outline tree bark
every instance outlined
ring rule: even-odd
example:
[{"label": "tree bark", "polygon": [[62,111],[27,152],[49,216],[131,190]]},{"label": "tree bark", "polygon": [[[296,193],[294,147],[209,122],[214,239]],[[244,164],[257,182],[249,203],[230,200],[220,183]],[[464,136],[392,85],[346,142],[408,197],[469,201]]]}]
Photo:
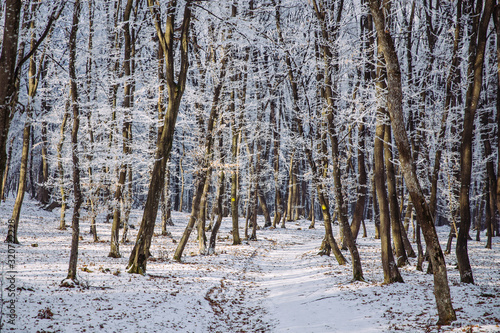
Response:
[{"label": "tree bark", "polygon": [[453,310],[447,276],[446,266],[435,228],[432,214],[426,201],[417,177],[406,131],[403,116],[401,73],[399,62],[392,38],[385,26],[385,17],[378,0],[370,0],[370,7],[386,63],[388,88],[387,104],[395,140],[399,153],[402,172],[419,221],[422,227],[424,236],[433,267],[434,277],[434,287],[439,319],[438,324],[448,324],[456,319],[455,311]]},{"label": "tree bark", "polygon": [[[327,105],[326,115],[327,127],[332,149],[334,190],[339,224],[343,232],[343,238],[350,252],[353,268],[353,280],[364,280],[362,270],[360,257],[347,218],[344,199],[342,191],[340,163],[339,160],[340,155],[338,139],[334,122],[334,112],[336,109],[335,98],[336,100],[336,83],[332,81],[331,74],[332,76],[331,64],[335,62],[335,58],[336,51],[331,50],[328,42],[337,40],[337,28],[330,35],[325,21],[325,13],[323,4],[313,0],[312,2],[316,16],[320,23],[323,41],[322,45],[325,70],[324,81],[325,101]],[[339,1],[336,20],[337,26],[339,25],[343,7],[343,1]]]},{"label": "tree bark", "polygon": [[127,175],[130,151],[129,132],[131,129],[131,120],[130,109],[133,103],[132,98],[132,83],[131,71],[132,41],[130,31],[130,15],[132,8],[133,0],[128,0],[126,4],[123,16],[124,50],[124,54],[123,67],[125,79],[123,107],[124,111],[124,116],[122,128],[122,149],[125,161],[120,165],[118,180],[114,198],[113,220],[111,233],[110,250],[108,257],[118,258],[122,257],[119,251],[119,230],[120,224],[123,219],[122,210],[121,208],[125,206],[123,194]]},{"label": "tree bark", "polygon": [[66,201],[66,191],[64,181],[64,167],[62,161],[62,151],[64,143],[65,138],[66,124],[69,117],[69,99],[65,104],[65,109],[62,120],[60,130],[60,139],[57,148],[58,174],[59,172],[59,187],[61,198],[61,204],[60,217],[59,230],[66,230],[65,217],[67,204]]},{"label": "tree bark", "polygon": [[74,7],[72,26],[69,39],[69,67],[70,85],[71,107],[73,115],[73,125],[71,134],[72,152],[74,203],[72,221],[72,238],[68,272],[67,279],[62,281],[62,286],[70,286],[78,282],[76,277],[78,256],[79,236],[79,229],[80,209],[83,199],[80,184],[80,171],[79,160],[78,141],[79,121],[80,121],[76,71],[76,43],[81,7],[79,0],[75,0]]},{"label": "tree bark", "polygon": [[351,228],[353,239],[356,240],[359,232],[362,221],[364,218],[364,212],[366,203],[367,181],[367,176],[365,162],[365,140],[366,132],[364,122],[364,118],[358,127],[359,135],[358,150],[357,152],[358,156],[357,160],[358,166],[358,178],[357,191],[358,199],[357,199],[352,219]]},{"label": "tree bark", "polygon": [[22,0],[6,0],[5,5],[5,17],[2,44],[2,48],[0,56],[0,82],[3,82],[0,86],[0,172],[3,176],[6,166],[6,158],[7,160],[6,147],[8,138],[8,134],[13,112],[11,108],[15,92],[15,84],[16,78],[14,74],[16,66],[19,34],[20,16],[22,4]]},{"label": "tree bark", "polygon": [[195,188],[193,203],[192,207],[191,216],[187,226],[176,249],[174,256],[174,260],[181,262],[183,252],[196,221],[198,222],[199,250],[200,254],[206,254],[205,222],[201,215],[201,209],[205,210],[209,184],[211,180],[213,152],[213,140],[215,126],[219,117],[219,105],[222,88],[224,83],[224,79],[226,75],[226,69],[229,53],[225,53],[221,60],[221,68],[218,79],[218,84],[215,86],[211,109],[207,125],[205,144],[205,152],[200,164],[197,179],[197,184]]},{"label": "tree bark", "polygon": [[24,127],[23,134],[22,147],[21,162],[19,176],[19,182],[11,219],[8,223],[13,223],[13,233],[9,232],[5,241],[11,243],[19,244],[17,233],[19,222],[20,214],[26,189],[26,184],[27,168],[30,145],[31,119],[31,110],[32,106],[30,104],[27,114],[27,118]]},{"label": "tree bark", "polygon": [[391,214],[386,186],[386,176],[384,161],[384,145],[385,131],[388,130],[386,114],[384,92],[387,88],[385,83],[386,81],[386,74],[383,65],[383,57],[381,53],[380,41],[379,40],[378,51],[376,94],[380,104],[378,105],[374,147],[374,177],[377,199],[380,215],[381,256],[384,275],[384,283],[388,284],[396,282],[404,282],[399,271],[398,266],[394,260],[391,244],[391,234],[390,230],[391,224]]},{"label": "tree bark", "polygon": [[157,143],[155,158],[150,184],[141,224],[134,247],[130,256],[127,268],[129,273],[145,274],[147,260],[150,254],[150,247],[157,215],[159,202],[164,184],[166,163],[171,151],[176,120],[185,86],[188,67],[188,37],[191,15],[190,2],[186,3],[181,27],[180,48],[180,68],[178,73],[177,80],[175,80],[174,59],[174,24],[177,1],[173,0],[169,2],[169,6],[165,34],[162,30],[156,5],[153,0],[148,0],[148,5],[154,19],[156,31],[165,55],[167,91],[169,96],[167,109],[164,119],[162,134]]},{"label": "tree bark", "polygon": [[[497,87],[496,106],[496,112],[497,130],[500,131],[500,6],[494,6],[494,11],[492,15],[494,23],[496,35],[496,52],[497,68],[496,83]],[[497,146],[497,173],[496,196],[496,203],[497,210],[500,215],[500,142]],[[498,229],[497,230],[497,237],[499,234]],[[496,226],[498,227],[498,221]]]},{"label": "tree bark", "polygon": [[[473,36],[472,46],[471,50],[476,54],[470,57],[469,74],[473,75],[473,79],[468,88],[466,98],[466,104],[464,112],[464,119],[462,135],[461,154],[460,152],[461,159],[460,164],[461,168],[460,177],[460,226],[457,238],[456,254],[460,274],[461,282],[466,283],[474,283],[472,270],[469,259],[467,242],[469,237],[469,233],[471,221],[470,204],[470,186],[472,170],[472,158],[474,122],[475,115],[478,105],[482,84],[484,59],[488,25],[495,1],[491,0],[486,0],[484,6],[484,10],[477,34]],[[474,47],[476,37],[478,45]]]},{"label": "tree bark", "polygon": [[384,138],[384,158],[386,170],[386,179],[390,212],[391,229],[396,258],[396,263],[398,267],[402,267],[408,263],[408,258],[405,249],[402,236],[400,216],[399,206],[397,198],[396,179],[394,168],[392,150],[390,146],[392,142],[391,128],[390,125],[385,125]]}]

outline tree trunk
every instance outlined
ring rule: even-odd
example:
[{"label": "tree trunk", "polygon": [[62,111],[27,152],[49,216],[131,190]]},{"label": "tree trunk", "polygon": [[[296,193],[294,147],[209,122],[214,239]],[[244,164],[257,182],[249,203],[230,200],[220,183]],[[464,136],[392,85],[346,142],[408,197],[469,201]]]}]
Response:
[{"label": "tree trunk", "polygon": [[390,33],[385,26],[385,17],[378,0],[370,0],[370,7],[383,53],[386,62],[388,89],[387,103],[395,140],[399,153],[402,172],[418,218],[421,224],[433,267],[434,277],[434,287],[439,319],[438,323],[444,325],[456,320],[456,316],[452,306],[445,261],[439,242],[433,220],[432,214],[426,201],[417,177],[405,127],[405,122],[403,118],[401,76],[399,62]]},{"label": "tree trunk", "polygon": [[[497,131],[500,131],[500,6],[494,6],[494,11],[492,15],[494,23],[496,35],[496,52],[497,70],[496,83],[497,87],[496,106],[496,111]],[[497,210],[500,215],[500,141],[497,144],[497,173],[496,196],[496,203]],[[497,230],[497,237],[499,234],[498,229]],[[498,221],[496,226],[498,227]]]},{"label": "tree trunk", "polygon": [[[224,194],[225,184],[225,175],[224,170],[221,170],[219,174],[219,183],[216,196],[216,203],[217,209],[214,209],[217,211],[218,215],[217,219],[214,225],[213,225],[209,242],[209,246],[207,252],[208,255],[215,253],[215,249],[217,237],[218,232],[222,221],[223,215],[223,208],[222,203]],[[223,151],[223,146],[224,142],[222,133],[219,130],[219,151],[221,155],[220,158],[221,164],[224,165],[225,161],[225,154]]]},{"label": "tree trunk", "polygon": [[400,215],[399,206],[397,198],[396,180],[394,168],[392,151],[390,145],[392,145],[392,138],[390,125],[385,125],[384,138],[384,155],[386,171],[386,177],[390,214],[391,228],[396,258],[396,263],[398,267],[402,267],[408,263],[408,258],[405,249],[402,236]]},{"label": "tree trunk", "polygon": [[213,154],[213,143],[214,129],[220,116],[219,109],[220,98],[225,76],[229,52],[224,54],[221,60],[221,67],[218,79],[218,84],[215,86],[211,109],[207,125],[205,144],[205,152],[203,157],[202,157],[197,177],[197,184],[195,187],[191,216],[187,226],[176,249],[174,256],[174,260],[181,261],[183,251],[186,245],[195,223],[198,219],[198,237],[200,254],[206,254],[206,247],[205,224],[204,218],[205,214],[208,190],[211,179]]},{"label": "tree trunk", "polygon": [[68,274],[66,280],[62,280],[62,286],[71,286],[78,282],[76,276],[77,270],[79,236],[79,230],[80,208],[83,200],[80,185],[80,169],[79,162],[78,139],[79,122],[80,118],[76,77],[76,47],[77,33],[81,8],[80,1],[75,0],[72,27],[69,39],[69,67],[70,85],[71,107],[73,115],[73,125],[71,134],[72,152],[73,176],[74,203],[72,221],[72,235],[71,250],[69,262]]},{"label": "tree trunk", "polygon": [[12,137],[10,142],[5,169],[3,176],[2,183],[2,185],[0,197],[1,201],[5,202],[6,189],[7,181],[8,177],[9,167],[11,161],[13,146],[14,137]]},{"label": "tree trunk", "polygon": [[[384,275],[384,283],[388,284],[396,282],[404,282],[399,272],[398,265],[395,264],[391,246],[391,235],[390,230],[391,222],[390,217],[389,203],[385,183],[384,154],[384,143],[382,138],[384,138],[384,133],[387,128],[385,124],[386,118],[384,117],[385,109],[380,105],[377,114],[377,118],[374,147],[374,175],[377,199],[380,213],[380,231],[381,247],[382,263]],[[384,85],[384,79],[382,75],[383,70],[379,64],[378,69],[377,92],[379,101],[384,98],[381,95],[386,88]]]},{"label": "tree trunk", "polygon": [[239,197],[238,192],[238,162],[238,153],[239,149],[238,146],[239,138],[241,134],[241,130],[236,130],[236,116],[237,115],[233,114],[232,121],[232,143],[231,147],[233,163],[237,164],[236,165],[236,169],[231,174],[231,206],[232,228],[233,245],[237,245],[241,244],[241,241],[239,233],[239,225],[238,221],[239,217],[238,206]]},{"label": "tree trunk", "polygon": [[[494,0],[485,0],[484,11],[478,30],[477,35],[473,35],[470,49],[476,56],[471,55],[468,74],[473,75],[473,80],[469,85],[467,92],[462,135],[461,156],[460,167],[461,165],[460,179],[461,183],[460,190],[460,226],[457,238],[456,254],[460,274],[461,282],[474,284],[474,280],[468,254],[468,248],[467,244],[471,222],[470,209],[470,187],[472,167],[472,158],[474,122],[475,115],[478,105],[482,84],[484,57],[487,35],[487,30],[494,3]],[[475,41],[477,37],[477,47]]]},{"label": "tree trunk", "polygon": [[[296,164],[294,160],[294,152],[292,152],[290,159],[289,169],[288,182],[288,193],[286,213],[286,221],[289,222],[293,220],[293,210],[294,192],[295,188],[294,179],[294,172],[295,164]],[[282,228],[285,228],[285,224],[283,220]]]},{"label": "tree trunk", "polygon": [[4,3],[5,13],[5,18],[2,41],[2,48],[0,58],[0,82],[3,82],[0,86],[0,172],[3,176],[6,168],[6,158],[7,160],[6,148],[11,117],[11,109],[13,100],[15,93],[15,70],[17,58],[20,18],[22,4],[22,0],[8,0]]},{"label": "tree trunk", "polygon": [[66,124],[69,117],[69,99],[65,104],[65,110],[61,124],[60,131],[60,139],[57,148],[58,171],[59,175],[59,182],[60,182],[59,186],[61,198],[61,202],[60,221],[59,230],[66,230],[65,220],[66,206],[67,208],[66,199],[66,191],[64,181],[64,167],[62,161],[62,151],[65,138]]},{"label": "tree trunk", "polygon": [[129,273],[145,274],[147,260],[150,254],[150,247],[157,215],[160,196],[164,186],[166,162],[171,151],[176,120],[185,86],[188,67],[188,35],[191,15],[190,2],[186,3],[184,10],[180,39],[180,68],[178,73],[177,80],[175,80],[174,59],[174,26],[176,6],[177,2],[174,0],[170,1],[165,34],[162,30],[156,5],[152,0],[148,0],[148,5],[154,19],[156,31],[165,55],[166,73],[166,79],[169,97],[167,110],[164,119],[162,134],[157,143],[155,158],[150,184],[141,224],[134,247],[130,256],[127,268]]},{"label": "tree trunk", "polygon": [[352,233],[354,240],[357,238],[364,215],[367,187],[367,177],[365,163],[365,137],[366,133],[363,119],[358,127],[359,131],[359,135],[358,150],[357,152],[358,156],[357,160],[358,164],[358,179],[357,192],[358,198],[356,202],[352,219],[351,228]]},{"label": "tree trunk", "polygon": [[23,133],[21,163],[20,168],[18,189],[16,198],[13,209],[11,220],[13,224],[13,231],[11,234],[10,229],[7,237],[6,242],[12,243],[19,244],[17,236],[17,230],[18,230],[20,214],[26,188],[26,184],[27,168],[30,145],[31,117],[31,110],[32,106],[30,104],[29,110],[27,114],[27,118],[25,123]]},{"label": "tree trunk", "polygon": [[164,189],[162,193],[162,214],[161,221],[162,219],[161,229],[162,229],[161,233],[164,237],[170,235],[167,229],[167,226],[173,226],[172,218],[171,216],[172,206],[170,188],[171,177],[170,176],[170,170],[167,165],[166,177]]}]

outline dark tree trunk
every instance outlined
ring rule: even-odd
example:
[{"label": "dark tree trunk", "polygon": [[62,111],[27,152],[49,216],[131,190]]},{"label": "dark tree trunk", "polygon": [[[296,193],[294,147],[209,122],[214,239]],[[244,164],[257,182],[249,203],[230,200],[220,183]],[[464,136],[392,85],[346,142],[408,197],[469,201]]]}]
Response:
[{"label": "dark tree trunk", "polygon": [[390,211],[391,228],[395,251],[396,259],[396,263],[399,268],[407,264],[408,260],[405,249],[402,236],[399,206],[397,198],[396,179],[393,161],[393,156],[391,148],[392,142],[391,128],[390,125],[385,125],[384,138],[384,155],[386,171],[386,178]]},{"label": "dark tree trunk", "polygon": [[181,46],[180,59],[181,63],[177,80],[175,80],[174,59],[174,26],[176,6],[177,2],[174,0],[170,1],[165,34],[162,30],[156,5],[152,0],[148,0],[148,5],[154,19],[156,31],[165,55],[166,71],[166,79],[169,97],[167,110],[164,119],[162,134],[157,143],[155,158],[150,184],[141,224],[134,247],[130,256],[127,268],[129,273],[145,274],[147,260],[150,254],[150,247],[157,215],[159,202],[164,185],[166,163],[171,151],[176,120],[185,86],[188,67],[188,35],[191,15],[190,2],[185,5],[181,30],[180,42]]},{"label": "dark tree trunk", "polygon": [[359,126],[359,132],[358,155],[357,161],[358,163],[358,174],[359,172],[357,190],[358,197],[353,214],[351,228],[354,241],[357,237],[360,229],[361,223],[364,218],[365,204],[366,200],[367,184],[367,177],[365,163],[365,132],[364,119]]},{"label": "dark tree trunk", "polygon": [[76,43],[81,7],[79,0],[75,0],[72,27],[69,39],[69,66],[71,106],[73,117],[73,125],[71,134],[73,173],[73,180],[74,202],[72,222],[72,237],[70,258],[67,279],[62,281],[62,286],[69,286],[78,282],[76,277],[78,256],[79,236],[79,228],[80,210],[83,200],[80,184],[80,168],[79,163],[78,140],[79,123],[80,121],[76,70]]},{"label": "dark tree trunk", "polygon": [[[387,128],[385,124],[384,109],[377,112],[377,122],[375,135],[374,152],[374,175],[377,199],[380,213],[380,231],[381,247],[382,263],[384,274],[384,283],[388,284],[396,282],[404,282],[400,274],[393,255],[391,245],[391,240],[390,225],[391,227],[389,204],[386,186],[384,162],[384,143],[382,139]],[[380,75],[376,85],[379,85],[384,81]],[[385,87],[377,87],[378,93],[381,94]],[[378,71],[381,72],[383,68],[379,68]]]},{"label": "dark tree trunk", "polygon": [[[472,159],[474,120],[479,100],[482,84],[484,58],[487,35],[487,30],[494,4],[494,0],[486,0],[484,6],[484,12],[482,16],[477,35],[473,35],[470,48],[471,54],[468,74],[473,75],[473,80],[469,85],[467,92],[462,135],[461,154],[461,159],[460,164],[461,168],[460,177],[461,184],[460,189],[460,226],[457,238],[456,252],[461,281],[465,283],[474,283],[472,270],[469,259],[467,241],[468,243],[469,233],[471,223],[470,202],[470,188],[472,168]],[[477,37],[477,47],[475,41]]]},{"label": "dark tree trunk", "polygon": [[12,118],[11,109],[15,93],[15,70],[17,59],[18,44],[19,34],[20,16],[22,4],[22,0],[6,0],[5,5],[5,18],[2,43],[2,48],[0,58],[0,85],[0,175],[4,173],[6,166],[6,161],[7,157],[6,150],[10,121]]},{"label": "dark tree trunk", "polygon": [[436,300],[439,318],[438,324],[448,324],[456,319],[455,311],[453,310],[447,276],[447,272],[443,254],[440,246],[432,215],[423,193],[416,173],[407,135],[403,115],[401,73],[399,62],[392,38],[385,26],[385,17],[378,0],[370,0],[370,7],[385,60],[386,64],[388,89],[387,104],[395,140],[399,153],[402,172],[418,219],[421,224],[433,267],[434,277],[434,292]]}]

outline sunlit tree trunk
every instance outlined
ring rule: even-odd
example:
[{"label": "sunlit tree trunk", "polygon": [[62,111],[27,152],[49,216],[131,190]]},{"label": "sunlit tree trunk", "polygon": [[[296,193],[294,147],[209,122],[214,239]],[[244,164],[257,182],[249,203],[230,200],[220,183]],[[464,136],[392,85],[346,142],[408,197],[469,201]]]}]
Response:
[{"label": "sunlit tree trunk", "polygon": [[169,96],[168,105],[164,119],[162,134],[157,143],[155,158],[149,189],[142,219],[136,242],[130,256],[127,268],[129,273],[145,274],[147,260],[150,255],[150,247],[157,215],[159,202],[164,185],[166,163],[171,151],[176,120],[182,96],[184,92],[188,67],[188,34],[191,16],[190,1],[185,5],[180,37],[180,66],[176,80],[174,65],[174,25],[177,1],[173,0],[169,2],[165,34],[162,30],[158,10],[153,0],[148,0],[148,4],[155,23],[156,31],[165,55],[167,91]]},{"label": "sunlit tree trunk", "polygon": [[[209,255],[213,254],[215,251],[216,242],[217,238],[217,234],[221,225],[223,216],[223,200],[225,185],[225,173],[222,169],[219,174],[219,182],[217,190],[216,199],[215,205],[217,206],[216,210],[218,215],[217,219],[212,228],[207,253]],[[223,149],[224,140],[221,131],[219,131],[219,151],[221,155],[220,158],[221,165],[225,165],[225,155]]]},{"label": "sunlit tree trunk", "polygon": [[[26,112],[26,120],[24,125],[23,134],[21,160],[19,176],[19,181],[16,198],[14,204],[11,220],[13,224],[13,233],[8,234],[7,241],[19,244],[17,234],[19,223],[20,215],[26,189],[28,158],[30,151],[30,140],[32,124],[33,100],[36,94],[38,82],[36,64],[33,54],[30,59],[28,74],[28,104]],[[31,37],[30,47],[33,48],[35,41],[35,15],[33,14],[30,25]],[[37,8],[37,4],[32,4],[31,9],[32,13],[35,13]]]},{"label": "sunlit tree trunk", "polygon": [[9,166],[11,161],[13,146],[14,137],[12,137],[9,146],[9,151],[8,149],[6,164],[4,172],[2,181],[0,199],[5,202],[6,188],[9,170]]},{"label": "sunlit tree trunk", "polygon": [[61,204],[60,217],[59,230],[66,230],[65,217],[67,204],[65,184],[65,178],[64,168],[62,160],[62,151],[65,139],[66,126],[69,115],[69,99],[65,104],[65,109],[62,120],[60,128],[60,139],[57,148],[58,173],[59,177],[59,187],[61,198]]},{"label": "sunlit tree trunk", "polygon": [[374,179],[376,191],[376,199],[378,203],[380,218],[381,257],[384,276],[384,283],[388,284],[396,282],[404,282],[401,276],[392,252],[391,241],[391,213],[390,208],[386,185],[387,182],[386,177],[384,155],[384,145],[385,131],[388,129],[385,104],[386,100],[385,92],[387,89],[386,82],[387,78],[384,66],[384,61],[379,41],[378,46],[378,52],[376,90],[377,98],[379,105],[377,106],[375,138],[374,147]]}]

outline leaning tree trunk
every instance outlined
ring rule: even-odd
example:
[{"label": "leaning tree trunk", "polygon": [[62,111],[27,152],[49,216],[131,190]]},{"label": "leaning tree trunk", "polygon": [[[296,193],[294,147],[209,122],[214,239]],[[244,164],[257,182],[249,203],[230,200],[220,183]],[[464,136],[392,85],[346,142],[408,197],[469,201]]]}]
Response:
[{"label": "leaning tree trunk", "polygon": [[[338,35],[336,28],[331,34],[328,30],[325,18],[324,6],[318,6],[317,2],[314,0],[312,2],[317,17],[320,23],[323,41],[322,45],[324,60],[325,71],[324,80],[324,96],[327,106],[326,115],[327,127],[332,149],[334,190],[339,224],[343,232],[343,238],[350,252],[351,256],[353,272],[353,280],[364,280],[363,276],[360,256],[349,225],[345,210],[345,203],[342,191],[341,177],[339,144],[334,121],[334,112],[336,109],[336,83],[331,81],[332,71],[330,67],[335,63],[337,51],[331,49],[328,42],[337,39]],[[343,6],[343,1],[339,1],[336,20],[337,24],[340,22]],[[337,65],[333,65],[336,71],[338,71]]]},{"label": "leaning tree trunk", "polygon": [[[11,219],[9,223],[13,223],[13,232],[8,234],[7,241],[19,244],[17,236],[21,209],[23,204],[24,196],[26,188],[28,157],[30,150],[30,136],[32,135],[31,126],[33,107],[32,102],[29,102],[26,114],[26,119],[23,131],[23,139],[21,161],[20,168],[18,189]],[[32,101],[36,94],[38,82],[36,72],[37,71],[34,56],[31,56],[30,61],[28,75],[28,91],[29,101]],[[30,48],[34,47],[35,40],[34,36],[35,20],[33,17],[30,24],[30,28],[32,36],[31,39]],[[36,11],[37,4],[32,4],[32,13]]]},{"label": "leaning tree trunk", "polygon": [[[207,254],[209,255],[214,253],[216,244],[217,234],[219,230],[222,221],[223,215],[223,208],[222,203],[224,194],[225,184],[225,174],[224,170],[221,170],[219,176],[219,183],[216,196],[216,201],[214,205],[217,206],[216,210],[218,214],[217,220],[216,221],[212,228]],[[221,165],[224,165],[225,161],[225,154],[223,150],[223,146],[224,142],[222,133],[219,130],[219,148]]]},{"label": "leaning tree trunk", "polygon": [[385,16],[380,6],[380,0],[370,0],[370,7],[386,63],[388,92],[387,99],[387,104],[395,141],[399,152],[401,168],[409,193],[423,231],[433,267],[434,279],[434,292],[436,300],[439,318],[438,324],[448,324],[457,319],[452,305],[450,291],[448,283],[446,265],[435,227],[432,214],[423,193],[416,173],[407,135],[403,115],[401,73],[399,62],[390,32],[385,28]]},{"label": "leaning tree trunk", "polygon": [[207,124],[205,144],[205,154],[202,159],[197,178],[197,184],[195,187],[194,197],[192,207],[191,216],[174,254],[174,260],[181,262],[182,254],[192,231],[195,223],[198,219],[198,228],[199,246],[200,254],[205,254],[206,250],[206,243],[204,227],[204,221],[201,221],[200,209],[205,209],[207,194],[212,171],[213,141],[214,130],[219,114],[219,102],[226,72],[226,67],[228,59],[228,53],[226,53],[221,60],[221,69],[219,73],[218,83],[214,90],[211,110]]},{"label": "leaning tree trunk", "polygon": [[17,230],[18,230],[20,214],[26,188],[26,184],[27,168],[30,143],[29,141],[31,129],[31,110],[32,106],[30,104],[29,109],[26,115],[27,117],[24,127],[23,134],[23,139],[21,161],[19,176],[19,182],[18,187],[17,194],[14,205],[11,219],[8,223],[12,223],[12,233],[9,231],[6,241],[12,243],[19,244],[17,236]]},{"label": "leaning tree trunk", "polygon": [[174,44],[174,29],[175,13],[177,1],[170,1],[165,34],[162,30],[158,10],[153,0],[148,0],[148,5],[153,17],[157,34],[165,55],[166,71],[166,76],[169,98],[161,135],[157,143],[155,158],[148,194],[140,227],[134,247],[130,256],[127,268],[129,273],[145,274],[147,260],[150,255],[150,247],[157,215],[159,202],[164,185],[166,163],[171,151],[175,126],[182,96],[184,92],[188,67],[188,35],[191,15],[190,2],[185,3],[180,39],[181,48],[180,63],[177,79],[175,81],[174,56],[173,48]]}]

